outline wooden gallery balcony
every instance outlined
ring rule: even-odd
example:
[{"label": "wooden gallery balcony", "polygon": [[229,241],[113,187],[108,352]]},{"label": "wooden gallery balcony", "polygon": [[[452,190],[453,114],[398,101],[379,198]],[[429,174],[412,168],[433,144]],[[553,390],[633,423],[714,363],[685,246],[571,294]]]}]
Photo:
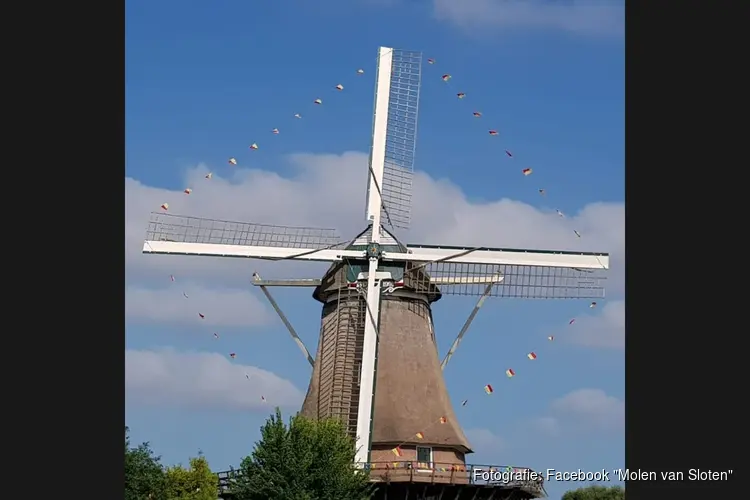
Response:
[{"label": "wooden gallery balcony", "polygon": [[[542,476],[531,469],[505,466],[423,463],[404,461],[396,462],[372,462],[364,466],[369,472],[371,481],[378,484],[375,499],[392,500],[422,499],[427,500],[524,500],[547,497]],[[219,472],[219,496],[227,500],[232,498],[232,483],[238,479],[236,471]]]},{"label": "wooden gallery balcony", "polygon": [[438,463],[397,462],[371,463],[369,468],[371,481],[382,484],[375,498],[408,498],[408,489],[419,494],[411,498],[470,499],[488,499],[501,500],[510,498],[517,499],[529,499],[546,497],[542,477],[531,469],[505,466]]}]

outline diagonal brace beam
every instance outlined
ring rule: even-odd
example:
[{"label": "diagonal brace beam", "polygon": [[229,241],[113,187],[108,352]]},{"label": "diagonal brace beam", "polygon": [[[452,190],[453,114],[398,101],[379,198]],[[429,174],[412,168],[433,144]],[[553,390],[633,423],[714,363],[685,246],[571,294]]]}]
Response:
[{"label": "diagonal brace beam", "polygon": [[441,364],[441,370],[444,370],[451,358],[455,353],[463,337],[469,328],[485,301],[490,295],[493,287],[497,281],[493,281],[488,284],[480,298],[461,329]]},{"label": "diagonal brace beam", "polygon": [[[261,290],[286,327],[293,339],[311,366],[314,366],[314,359],[293,327],[265,285],[259,285]],[[260,280],[260,276],[256,273],[254,273],[252,278],[256,281]]]}]

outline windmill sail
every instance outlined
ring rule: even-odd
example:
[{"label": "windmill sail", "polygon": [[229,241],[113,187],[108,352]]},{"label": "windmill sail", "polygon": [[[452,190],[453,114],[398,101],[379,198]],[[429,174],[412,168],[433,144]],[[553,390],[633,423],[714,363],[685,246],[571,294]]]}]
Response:
[{"label": "windmill sail", "polygon": [[[326,261],[339,260],[346,256],[346,252],[335,250],[342,242],[334,229],[285,226],[227,221],[152,212],[142,253],[182,255],[196,255],[222,257],[241,257],[274,260],[293,259],[313,261]],[[356,252],[352,257],[361,255]]]},{"label": "windmill sail", "polygon": [[369,196],[370,190],[379,188],[382,196],[381,219],[384,224],[408,230],[411,219],[412,182],[416,144],[419,92],[421,80],[422,53],[397,49],[381,48],[379,55],[375,95],[375,109],[373,121],[373,140],[370,159],[370,168],[376,171],[374,176],[378,177],[378,169],[382,168],[382,185],[378,186],[374,185],[373,176],[368,176],[368,202],[367,213],[368,219],[372,220],[373,212],[379,207],[371,206],[374,197]]},{"label": "windmill sail", "polygon": [[[501,264],[465,263],[439,262],[435,263],[422,263],[426,271],[421,278],[440,285],[441,295],[481,296],[509,298],[540,299],[569,299],[600,298],[604,296],[606,277],[606,268],[588,270],[565,267],[555,267]],[[405,266],[408,275],[410,269],[418,267],[410,263]],[[487,291],[487,284],[494,281],[495,285]]]}]

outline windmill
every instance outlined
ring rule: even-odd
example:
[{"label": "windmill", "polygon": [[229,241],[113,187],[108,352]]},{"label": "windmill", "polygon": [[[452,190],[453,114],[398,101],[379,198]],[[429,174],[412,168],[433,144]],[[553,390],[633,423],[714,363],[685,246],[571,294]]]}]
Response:
[{"label": "windmill", "polygon": [[[466,454],[473,452],[456,419],[442,374],[482,305],[488,297],[542,298],[602,298],[604,273],[609,266],[608,254],[539,250],[404,244],[394,235],[396,229],[407,230],[410,224],[411,195],[421,74],[421,53],[381,47],[379,52],[366,204],[367,228],[353,239],[342,240],[334,230],[221,221],[153,213],[142,252],[157,254],[328,262],[332,265],[321,279],[266,280],[254,272],[253,282],[266,296],[312,367],[312,375],[301,413],[316,418],[340,418],[358,441],[357,464],[392,463],[394,446],[404,455],[398,460],[415,462],[432,472],[432,482],[440,464],[464,466]],[[314,287],[313,297],[323,304],[319,341],[314,359],[269,291],[269,287]],[[439,361],[430,307],[445,295],[470,295],[479,299],[444,359]]]}]

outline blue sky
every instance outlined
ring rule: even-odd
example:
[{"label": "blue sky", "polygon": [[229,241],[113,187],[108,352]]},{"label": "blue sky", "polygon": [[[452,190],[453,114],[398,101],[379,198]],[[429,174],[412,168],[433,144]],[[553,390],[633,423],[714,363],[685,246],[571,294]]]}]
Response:
[{"label": "blue sky", "polygon": [[[463,2],[386,0],[253,2],[227,1],[220,3],[130,0],[126,6],[126,208],[127,420],[134,441],[149,440],[167,463],[183,462],[201,449],[216,469],[225,469],[250,452],[274,403],[296,412],[311,371],[276,316],[249,282],[254,269],[269,277],[319,277],[323,271],[319,265],[243,262],[139,255],[149,213],[168,201],[170,212],[245,221],[335,227],[347,237],[364,228],[364,196],[377,49],[380,45],[421,51],[437,63],[423,67],[412,231],[398,235],[407,242],[607,251],[613,255],[607,298],[592,309],[584,302],[492,300],[485,305],[444,374],[454,404],[470,399],[457,415],[477,453],[466,461],[569,470],[620,467],[624,460],[624,284],[624,44],[621,2],[566,2],[467,0]],[[320,309],[307,290],[283,290],[275,295],[310,349],[315,350]],[[440,354],[446,351],[476,299],[446,297],[434,309]],[[578,485],[549,484],[552,498]],[[510,381],[502,373],[510,366],[519,373]],[[497,391],[486,397],[481,388],[490,382]],[[533,363],[524,356],[532,349],[540,355]],[[449,85],[439,79],[444,72],[453,75]],[[527,178],[519,172],[528,166],[535,172]],[[489,128],[501,131],[499,137],[488,137]],[[227,165],[228,157],[237,157],[237,167]]]}]

